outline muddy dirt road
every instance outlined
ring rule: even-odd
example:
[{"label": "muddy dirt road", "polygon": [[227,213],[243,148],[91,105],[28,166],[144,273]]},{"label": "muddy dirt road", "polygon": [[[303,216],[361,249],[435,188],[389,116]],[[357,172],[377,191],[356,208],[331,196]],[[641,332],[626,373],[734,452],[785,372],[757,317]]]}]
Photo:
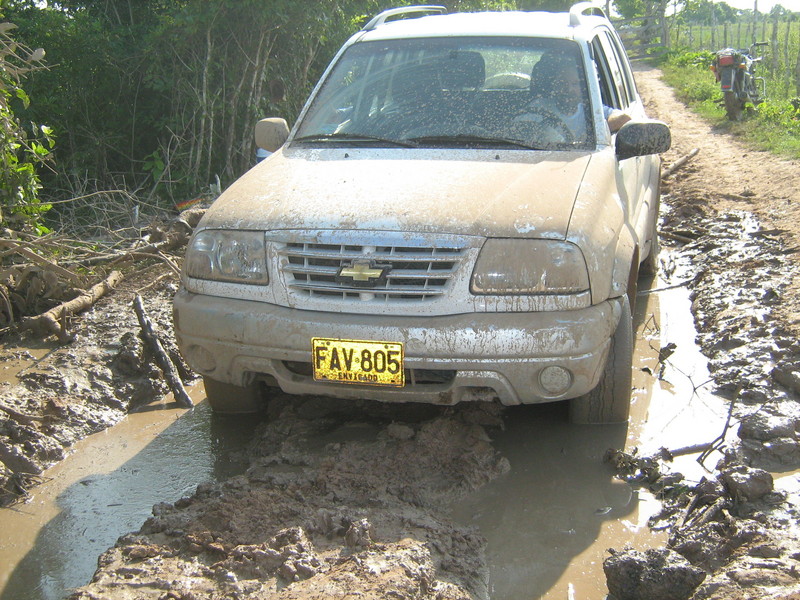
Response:
[{"label": "muddy dirt road", "polygon": [[[568,597],[601,598],[605,593],[602,564],[607,548],[629,545],[644,549],[664,542],[665,533],[649,531],[646,520],[659,508],[653,496],[616,479],[601,459],[607,448],[656,447],[666,438],[680,444],[700,441],[706,433],[693,423],[723,420],[706,406],[715,404],[707,393],[692,397],[689,376],[707,379],[692,342],[687,291],[674,289],[669,303],[677,308],[663,323],[658,294],[643,296],[637,307],[636,396],[630,427],[573,427],[567,423],[565,407],[558,405],[501,410],[494,405],[443,410],[429,407],[339,406],[336,414],[327,415],[320,430],[317,419],[284,411],[276,421],[282,446],[292,445],[292,465],[274,465],[275,459],[244,475],[244,487],[257,494],[265,472],[298,486],[314,465],[360,446],[357,468],[386,509],[408,510],[406,498],[393,498],[384,488],[402,483],[395,470],[376,469],[384,444],[396,449],[420,435],[408,473],[416,480],[404,493],[418,496],[416,509],[428,514],[434,508],[426,497],[452,463],[436,464],[438,455],[447,456],[436,440],[422,435],[426,428],[459,433],[465,419],[469,424],[470,446],[491,440],[483,460],[462,468],[463,478],[434,513],[442,523],[426,527],[422,539],[436,549],[444,522],[462,532],[470,543],[438,550],[447,557],[436,573],[463,583],[467,571],[474,580],[468,591],[475,597],[507,599],[531,596],[551,599]],[[33,502],[2,520],[7,537],[24,547],[26,534],[36,533],[31,549],[11,575],[2,598],[59,598],[58,590],[86,583],[94,571],[97,554],[150,514],[150,506],[143,507],[140,498],[173,502],[186,492],[187,478],[212,482],[230,476],[231,448],[252,439],[257,447],[264,432],[242,428],[242,421],[210,419],[204,404],[175,421],[177,409],[153,405],[153,411],[133,414],[115,429],[118,444],[106,434],[81,444],[75,454],[51,471],[55,480],[36,489]],[[376,512],[368,503],[356,512],[371,521],[375,540],[400,539],[411,534]],[[670,339],[684,349],[667,364],[658,365],[660,339]],[[328,502],[323,510],[355,510],[354,490],[345,487],[338,502]],[[260,504],[246,505],[236,517],[249,525],[262,519]],[[161,427],[160,413],[166,416],[165,428],[140,448],[140,437],[152,437],[148,429]],[[311,406],[300,412],[318,414],[326,412],[308,398]],[[32,513],[49,509],[54,513],[37,523]],[[295,497],[272,499],[298,509]],[[217,439],[217,448],[209,448],[201,436]],[[54,506],[42,499],[54,488]],[[2,557],[9,561],[20,558],[13,550]],[[448,444],[462,449],[457,435]],[[652,376],[663,365],[663,380]],[[149,578],[145,575],[137,583],[138,590]],[[192,395],[202,400],[201,386]],[[39,532],[24,530],[34,524]],[[102,518],[102,527],[90,523]],[[416,470],[425,467],[426,477]]]},{"label": "muddy dirt road", "polygon": [[[187,471],[165,450],[136,463],[141,450],[112,471],[139,471],[138,486],[147,489],[151,474],[144,463],[176,463],[174,496],[158,496],[150,518],[136,531],[147,515],[130,516],[127,490],[98,508],[78,493],[93,487],[91,474],[82,475],[59,492],[57,511],[81,509],[68,499],[79,497],[96,519],[119,520],[100,543],[89,527],[63,540],[73,553],[88,555],[89,560],[68,562],[87,574],[55,581],[57,569],[30,569],[37,550],[57,542],[52,518],[29,536],[24,556],[8,551],[2,598],[58,598],[64,587],[84,585],[73,598],[330,598],[571,598],[593,600],[605,597],[607,548],[670,546],[666,564],[652,553],[639,566],[634,553],[618,552],[607,574],[618,599],[649,597],[638,588],[619,589],[617,576],[667,564],[677,579],[660,580],[661,590],[687,590],[676,598],[787,598],[798,591],[797,486],[793,473],[800,465],[797,396],[800,392],[796,261],[798,192],[793,187],[797,165],[747,151],[686,113],[652,70],[640,69],[637,78],[652,115],[673,125],[674,148],[665,158],[667,165],[698,146],[699,156],[665,182],[661,278],[640,282],[633,417],[628,427],[573,427],[559,405],[508,409],[485,403],[443,408],[273,397],[264,422],[235,442],[247,444],[241,474],[227,479],[209,463],[228,462],[231,443],[220,444],[220,452],[197,451],[199,487],[188,494],[178,475]],[[128,409],[145,405],[164,392],[135,338],[136,325],[129,304],[133,291],[143,291],[161,333],[169,338],[169,297],[175,283],[152,276],[157,285],[133,284],[103,302],[82,320],[77,341],[69,349],[32,351],[11,340],[4,351],[24,368],[20,384],[3,386],[0,401],[30,418],[27,424],[3,417],[0,433],[20,461],[42,466],[60,458],[76,440],[119,419]],[[723,444],[700,467],[694,454],[648,463],[646,476],[641,455],[709,442],[724,432]],[[31,501],[0,513],[0,526],[37,506],[37,487]],[[609,448],[625,451],[615,462],[620,476],[603,458]],[[694,343],[693,314],[700,324],[697,339],[709,361],[708,368]],[[91,582],[92,561],[105,546]],[[27,528],[25,518],[14,521],[17,531]],[[109,447],[109,464],[122,453]],[[13,544],[4,532],[3,553]],[[727,475],[714,469],[723,459]],[[730,428],[724,427],[731,399]]]}]

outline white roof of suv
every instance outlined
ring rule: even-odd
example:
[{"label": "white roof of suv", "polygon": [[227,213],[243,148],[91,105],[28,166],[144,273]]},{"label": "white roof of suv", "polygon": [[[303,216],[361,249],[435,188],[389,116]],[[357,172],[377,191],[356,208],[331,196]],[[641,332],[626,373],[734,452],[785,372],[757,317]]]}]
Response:
[{"label": "white roof of suv", "polygon": [[[386,11],[368,23],[356,37],[360,41],[365,41],[400,38],[465,35],[470,36],[481,36],[540,37],[574,39],[581,29],[590,29],[600,24],[611,25],[600,9],[588,2],[583,2],[573,6],[569,13],[531,12],[522,12],[518,11],[440,14],[395,20],[382,20],[381,16],[395,11]],[[413,14],[414,10],[422,7],[405,7]],[[582,14],[588,10],[595,14]],[[434,9],[439,7],[426,7]]]}]

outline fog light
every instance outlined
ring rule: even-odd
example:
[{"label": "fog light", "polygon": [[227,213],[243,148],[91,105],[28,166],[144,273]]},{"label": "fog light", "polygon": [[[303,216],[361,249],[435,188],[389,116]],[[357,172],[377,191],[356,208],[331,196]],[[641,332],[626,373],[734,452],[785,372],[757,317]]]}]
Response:
[{"label": "fog light", "polygon": [[568,390],[572,382],[572,374],[566,369],[559,366],[548,366],[541,370],[539,374],[539,382],[543,389],[550,394],[557,395],[564,393]]},{"label": "fog light", "polygon": [[202,373],[211,373],[216,367],[216,361],[211,353],[203,347],[196,345],[190,345],[185,352],[185,357],[187,361],[193,369]]}]

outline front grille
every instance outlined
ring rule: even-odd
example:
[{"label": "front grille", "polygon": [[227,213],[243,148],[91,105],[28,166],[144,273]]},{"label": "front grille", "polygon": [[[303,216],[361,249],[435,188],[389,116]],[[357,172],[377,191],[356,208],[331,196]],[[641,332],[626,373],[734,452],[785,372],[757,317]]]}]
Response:
[{"label": "front grille", "polygon": [[[288,287],[293,291],[312,297],[326,297],[338,299],[419,301],[434,299],[444,294],[463,257],[464,248],[344,245],[316,243],[285,243],[279,250],[281,266]],[[384,271],[385,275],[379,282],[366,282],[362,285],[357,285],[350,279],[337,277],[342,267],[351,267],[355,264],[365,264]]]}]

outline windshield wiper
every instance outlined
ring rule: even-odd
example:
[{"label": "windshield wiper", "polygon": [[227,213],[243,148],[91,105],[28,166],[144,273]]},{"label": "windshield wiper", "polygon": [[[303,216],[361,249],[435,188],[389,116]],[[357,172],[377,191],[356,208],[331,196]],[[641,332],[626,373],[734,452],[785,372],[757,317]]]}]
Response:
[{"label": "windshield wiper", "polygon": [[511,147],[522,148],[532,150],[546,150],[549,148],[533,146],[520,140],[464,134],[458,134],[456,135],[445,135],[425,136],[410,138],[410,140],[420,145],[443,145],[474,146],[478,145],[482,147]]},{"label": "windshield wiper", "polygon": [[368,135],[347,133],[331,133],[329,134],[314,134],[295,138],[293,142],[325,142],[348,143],[372,143],[387,144],[392,146],[405,147],[416,147],[419,145],[412,141],[381,138],[382,137]]}]

